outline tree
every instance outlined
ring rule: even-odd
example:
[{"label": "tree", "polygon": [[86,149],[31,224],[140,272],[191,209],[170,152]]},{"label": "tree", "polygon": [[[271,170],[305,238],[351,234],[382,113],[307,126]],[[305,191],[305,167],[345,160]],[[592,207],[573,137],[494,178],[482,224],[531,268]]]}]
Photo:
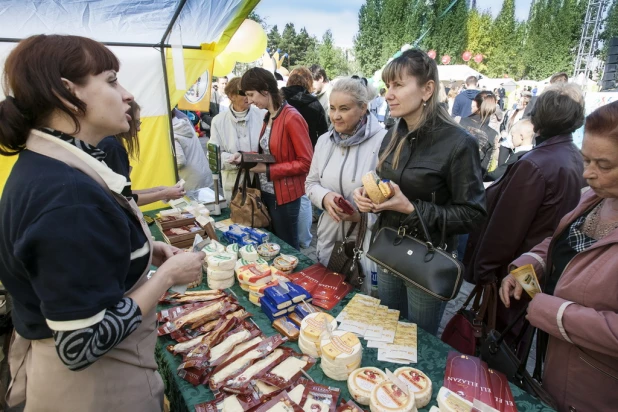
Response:
[{"label": "tree", "polygon": [[406,23],[407,19],[406,15],[403,11],[407,10],[408,0],[383,0],[382,8],[382,12],[380,20],[380,30],[382,34],[382,51],[380,61],[382,65],[409,40],[406,35]]},{"label": "tree", "polygon": [[300,52],[297,41],[297,35],[295,27],[293,23],[287,23],[285,26],[281,36],[281,40],[277,48],[281,50],[280,54],[281,56],[287,53],[289,57],[289,66],[291,67],[297,64],[297,59],[303,56],[299,56]]},{"label": "tree", "polygon": [[493,42],[491,36],[491,32],[493,21],[490,11],[479,12],[475,7],[470,10],[468,16],[467,29],[466,50],[472,52],[473,56],[479,53],[483,55],[484,59],[481,63],[477,63],[473,60],[470,61],[469,65],[476,70],[482,73],[487,72],[487,65],[491,58],[493,51]]},{"label": "tree", "polygon": [[337,76],[349,74],[349,67],[344,52],[339,48],[334,45],[332,34],[331,30],[327,30],[322,37],[322,41],[318,48],[319,63],[321,67],[323,67],[329,78],[333,78]]},{"label": "tree", "polygon": [[487,75],[490,77],[501,77],[505,75],[515,76],[516,68],[516,61],[522,57],[518,53],[521,45],[517,43],[518,37],[518,29],[515,18],[515,0],[504,0],[501,10],[493,24],[490,37],[494,47],[491,58],[487,63]]},{"label": "tree", "polygon": [[267,35],[268,42],[268,46],[272,51],[277,50],[281,41],[281,34],[279,33],[277,25],[274,25],[271,29]]},{"label": "tree", "polygon": [[606,58],[609,44],[612,38],[618,37],[618,0],[613,0],[611,4],[606,17],[604,21],[604,27],[603,31],[600,36],[600,40],[603,41],[603,44],[601,52],[601,57],[604,61]]},{"label": "tree", "polygon": [[309,66],[319,61],[318,46],[318,39],[314,36],[310,36],[304,26],[299,32],[297,38],[297,42],[299,53],[299,55],[295,63],[300,66]]},{"label": "tree", "polygon": [[359,26],[359,30],[354,39],[354,48],[356,59],[363,74],[370,76],[381,67],[382,63],[381,58],[382,53],[381,49],[383,33],[380,29],[382,8],[383,0],[368,0],[361,6],[358,17]]},{"label": "tree", "polygon": [[451,61],[455,63],[463,61],[461,55],[465,48],[467,37],[467,19],[468,15],[467,2],[461,0],[457,1],[451,9],[446,11],[453,0],[436,0],[433,4],[432,11],[433,21],[431,25],[431,30],[425,43],[428,47],[436,50],[439,56],[447,54],[451,56]]}]

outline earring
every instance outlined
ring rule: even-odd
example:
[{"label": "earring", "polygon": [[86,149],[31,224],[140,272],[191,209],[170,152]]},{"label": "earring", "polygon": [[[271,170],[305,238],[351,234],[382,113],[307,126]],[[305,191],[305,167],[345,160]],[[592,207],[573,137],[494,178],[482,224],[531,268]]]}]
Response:
[{"label": "earring", "polygon": [[426,107],[427,105],[426,101],[423,101],[423,107]]},{"label": "earring", "polygon": [[77,114],[79,111],[77,107],[75,106],[72,107],[73,112]]}]

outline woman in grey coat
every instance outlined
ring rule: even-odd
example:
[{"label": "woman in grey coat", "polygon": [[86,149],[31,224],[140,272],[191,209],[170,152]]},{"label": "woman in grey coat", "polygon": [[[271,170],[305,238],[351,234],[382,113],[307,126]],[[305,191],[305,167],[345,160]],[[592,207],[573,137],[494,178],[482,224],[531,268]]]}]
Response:
[{"label": "woman in grey coat", "polygon": [[[386,131],[380,126],[377,118],[367,111],[368,101],[368,90],[358,79],[346,78],[337,81],[330,94],[330,106],[329,115],[333,128],[318,139],[309,173],[306,180],[305,189],[312,203],[317,207],[325,211],[320,217],[317,229],[317,247],[318,261],[327,266],[335,242],[343,239],[351,224],[360,221],[360,215],[357,211],[351,216],[345,214],[335,203],[335,199],[340,196],[346,199],[353,205],[353,191],[362,185],[362,176],[376,167],[380,147]],[[368,225],[370,229],[375,219],[375,215],[369,214]],[[369,233],[365,239],[371,238]]]}]

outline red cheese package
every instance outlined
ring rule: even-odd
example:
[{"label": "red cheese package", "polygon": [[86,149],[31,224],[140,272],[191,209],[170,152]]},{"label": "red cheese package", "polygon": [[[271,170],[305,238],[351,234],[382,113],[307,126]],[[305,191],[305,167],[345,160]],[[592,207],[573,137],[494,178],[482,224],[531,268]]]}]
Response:
[{"label": "red cheese package", "polygon": [[339,196],[335,198],[335,202],[339,208],[341,208],[345,214],[349,215],[353,215],[355,212],[355,210],[351,203],[344,198],[340,196]]},{"label": "red cheese package", "polygon": [[208,362],[211,348],[221,343],[227,333],[238,325],[238,319],[236,318],[226,319],[224,318],[220,320],[219,325],[203,338],[199,345],[195,347],[185,355],[184,362],[179,365],[178,369],[195,368],[204,368],[208,366]]},{"label": "red cheese package", "polygon": [[512,392],[506,376],[500,372],[492,369],[488,369],[492,391],[495,401],[495,408],[501,412],[517,412],[517,410]]},{"label": "red cheese package", "polygon": [[491,380],[487,363],[483,361],[480,361],[482,367],[479,385],[479,391],[477,399],[482,402],[486,405],[491,407],[497,410],[495,399],[491,385]]},{"label": "red cheese package", "polygon": [[480,359],[469,355],[464,355],[454,351],[450,351],[448,355],[443,386],[473,403],[474,399],[481,399],[480,394],[480,386],[483,370]]},{"label": "red cheese package", "polygon": [[316,359],[310,356],[299,354],[294,352],[288,358],[267,372],[260,375],[259,379],[269,385],[271,385],[281,389],[286,389],[290,387],[303,375],[303,371],[307,371],[316,363]]},{"label": "red cheese package", "polygon": [[209,354],[208,365],[209,367],[215,366],[223,362],[234,349],[236,346],[250,341],[262,333],[254,323],[244,322],[242,325],[227,333],[219,344],[212,347]]},{"label": "red cheese package", "polygon": [[[229,383],[248,368],[257,362],[266,358],[277,350],[278,346],[287,341],[287,339],[280,335],[276,335],[268,338],[227,360],[215,368],[209,380],[209,385],[211,390],[218,390]],[[283,351],[279,350],[277,354],[279,356],[283,355]]]},{"label": "red cheese package", "polygon": [[307,381],[305,384],[305,389],[303,393],[300,405],[304,411],[314,411],[312,410],[323,411],[327,410],[330,412],[336,412],[338,399],[340,395],[340,389],[332,387],[329,387],[312,382]]},{"label": "red cheese package", "polygon": [[313,295],[314,291],[317,287],[323,280],[326,275],[327,268],[320,264],[316,264],[307,268],[300,272],[290,275],[294,283],[302,287],[306,290]]},{"label": "red cheese package", "polygon": [[241,373],[229,379],[223,387],[222,390],[230,393],[247,394],[252,390],[252,381],[259,380],[263,375],[283,362],[293,355],[292,349],[283,347],[284,348],[278,348],[246,369]]},{"label": "red cheese package", "polygon": [[265,412],[275,410],[281,411],[298,412],[303,412],[302,408],[291,400],[287,392],[284,391],[272,397],[269,401],[255,409],[254,412]]},{"label": "red cheese package", "polygon": [[196,368],[189,368],[185,369],[178,370],[178,376],[188,382],[195,386],[199,385],[203,382],[204,376],[208,371],[204,369]]},{"label": "red cheese package", "polygon": [[322,281],[313,292],[313,305],[329,310],[333,309],[353,288],[349,283],[345,282],[344,276],[340,274],[332,272],[328,272]]},{"label": "red cheese package", "polygon": [[215,319],[228,312],[232,306],[228,301],[221,300],[214,304],[199,308],[190,312],[171,321],[165,323],[158,328],[158,335],[160,336],[168,334],[181,328],[185,325],[190,328],[196,328],[204,324],[210,320]]},{"label": "red cheese package", "polygon": [[212,301],[208,302],[202,302],[192,303],[161,310],[157,314],[157,322],[167,322],[175,319],[183,315],[201,307],[207,306],[216,302],[217,301]]}]

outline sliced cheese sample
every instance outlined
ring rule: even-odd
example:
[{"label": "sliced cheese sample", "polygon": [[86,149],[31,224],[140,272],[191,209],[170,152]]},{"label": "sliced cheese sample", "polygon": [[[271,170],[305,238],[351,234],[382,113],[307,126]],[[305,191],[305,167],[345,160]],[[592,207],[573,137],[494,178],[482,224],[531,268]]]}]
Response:
[{"label": "sliced cheese sample", "polygon": [[250,337],[250,332],[246,330],[242,330],[237,333],[231,335],[227,337],[219,344],[211,348],[210,355],[211,361],[215,361],[230,351],[234,347],[245,340]]},{"label": "sliced cheese sample", "polygon": [[241,257],[246,260],[251,262],[255,262],[259,257],[258,253],[254,245],[247,245],[239,249]]},{"label": "sliced cheese sample", "polygon": [[222,252],[218,253],[214,253],[206,257],[207,266],[212,269],[221,270],[234,271],[235,265],[237,260],[237,256],[235,254],[226,252]]},{"label": "sliced cheese sample", "polygon": [[262,337],[258,336],[246,342],[236,345],[232,351],[225,359],[226,360],[233,358],[233,357],[247,349],[261,342],[263,339]]},{"label": "sliced cheese sample", "polygon": [[297,404],[301,403],[303,393],[305,389],[305,385],[299,384],[298,385],[288,392],[288,394],[291,400]]},{"label": "sliced cheese sample", "polygon": [[467,412],[472,410],[473,404],[445,387],[441,387],[438,394],[437,399],[438,405],[441,412]]},{"label": "sliced cheese sample", "polygon": [[223,407],[222,411],[227,412],[244,412],[244,410],[242,406],[235,395],[234,395],[226,397],[223,401]]},{"label": "sliced cheese sample", "polygon": [[373,390],[370,397],[370,410],[373,412],[416,412],[415,399],[414,394],[411,392],[407,395],[393,383],[389,379],[376,385]]},{"label": "sliced cheese sample", "polygon": [[351,373],[347,381],[349,391],[355,401],[362,405],[369,406],[371,394],[375,386],[387,379],[386,374],[380,369],[373,367],[366,367],[364,368],[357,369]]},{"label": "sliced cheese sample", "polygon": [[394,375],[407,385],[408,389],[415,394],[416,404],[417,408],[423,408],[428,405],[431,399],[432,391],[432,382],[423,372],[417,369],[409,367],[403,367],[395,370]]},{"label": "sliced cheese sample", "polygon": [[320,348],[322,353],[322,357],[326,359],[337,366],[342,366],[352,364],[362,358],[362,346],[357,336],[350,332],[336,330],[329,334],[322,335],[320,343]]},{"label": "sliced cheese sample", "polygon": [[209,266],[207,269],[207,273],[208,279],[212,279],[216,281],[227,280],[234,277],[234,271],[232,270],[221,270],[211,269]]}]

